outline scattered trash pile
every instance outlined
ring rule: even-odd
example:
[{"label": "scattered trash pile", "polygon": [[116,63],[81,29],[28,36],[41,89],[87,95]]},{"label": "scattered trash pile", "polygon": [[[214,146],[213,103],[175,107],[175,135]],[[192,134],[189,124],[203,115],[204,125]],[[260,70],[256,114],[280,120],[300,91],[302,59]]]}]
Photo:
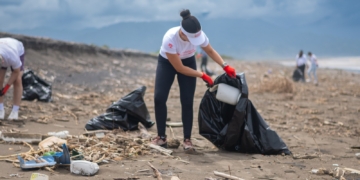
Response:
[{"label": "scattered trash pile", "polygon": [[[212,88],[206,91],[200,104],[198,119],[199,127],[199,134],[207,139],[219,148],[231,151],[246,153],[277,154],[291,154],[286,145],[276,132],[271,129],[255,108],[252,103],[248,98],[249,92],[244,73],[240,73],[234,80],[225,74],[218,76],[214,82],[215,86],[220,84],[224,84],[228,86],[232,86],[232,90],[230,92],[229,88],[220,90]],[[219,93],[220,93],[226,97],[219,97]],[[234,89],[238,90],[238,93],[234,93]],[[230,98],[231,94],[236,95],[231,97]],[[233,100],[236,102],[229,102]],[[222,86],[218,86],[219,89]]]},{"label": "scattered trash pile", "polygon": [[[149,143],[148,135],[144,136],[144,133],[147,134],[146,129],[141,129],[143,133],[131,132],[131,133],[120,130],[108,131],[109,130],[88,131],[79,136],[69,135],[64,136],[67,131],[47,133],[55,136],[45,135],[40,136],[42,140],[38,143],[38,135],[31,134],[5,133],[1,133],[1,139],[6,142],[17,143],[22,143],[30,148],[30,150],[22,153],[5,156],[0,156],[0,160],[4,160],[11,163],[16,167],[19,167],[24,170],[39,168],[43,168],[49,171],[54,172],[59,165],[69,165],[72,173],[84,175],[93,175],[97,173],[99,169],[98,164],[119,161],[125,158],[135,158],[141,155],[151,154],[151,148],[145,144]],[[38,149],[30,144],[30,143],[38,145]]]}]

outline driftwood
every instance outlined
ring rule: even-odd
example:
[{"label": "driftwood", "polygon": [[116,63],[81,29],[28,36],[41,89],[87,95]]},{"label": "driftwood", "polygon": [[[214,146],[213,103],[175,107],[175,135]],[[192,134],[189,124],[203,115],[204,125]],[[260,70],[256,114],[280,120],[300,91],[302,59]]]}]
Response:
[{"label": "driftwood", "polygon": [[245,180],[243,179],[238,177],[223,173],[216,171],[214,171],[214,175],[229,179],[236,180]]},{"label": "driftwood", "polygon": [[98,133],[108,133],[113,131],[110,130],[96,130],[92,131],[87,131],[84,133],[82,134],[85,135],[94,135]]},{"label": "driftwood", "polygon": [[360,171],[355,169],[349,168],[343,168],[344,170],[349,171],[352,173],[355,173],[360,174]]},{"label": "driftwood", "polygon": [[166,122],[167,127],[168,126],[177,127],[182,127],[183,126],[182,122]]},{"label": "driftwood", "polygon": [[157,150],[163,154],[168,156],[172,156],[170,155],[174,152],[172,150],[166,149],[160,146],[149,143],[148,146],[153,149]]},{"label": "driftwood", "polygon": [[293,159],[309,159],[320,158],[319,155],[313,154],[315,155],[306,155],[308,154],[302,155],[298,154],[294,154],[293,157]]},{"label": "driftwood", "polygon": [[351,149],[360,149],[360,146],[352,146]]},{"label": "driftwood", "polygon": [[149,161],[148,164],[153,171],[154,173],[154,175],[158,180],[162,180],[161,174]]}]

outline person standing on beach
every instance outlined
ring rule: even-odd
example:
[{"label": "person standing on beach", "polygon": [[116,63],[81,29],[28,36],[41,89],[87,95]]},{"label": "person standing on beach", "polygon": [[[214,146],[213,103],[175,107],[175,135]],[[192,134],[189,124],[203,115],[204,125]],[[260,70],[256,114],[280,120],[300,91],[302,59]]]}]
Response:
[{"label": "person standing on beach", "polygon": [[235,69],[226,63],[216,51],[211,46],[208,38],[202,30],[201,26],[197,18],[191,15],[190,11],[188,9],[181,11],[180,15],[183,18],[179,26],[171,28],[166,32],[163,38],[156,71],[154,96],[155,110],[155,116],[157,124],[157,130],[158,136],[153,139],[151,143],[157,145],[167,148],[166,131],[167,108],[166,104],[171,86],[176,75],[180,89],[180,97],[184,138],[183,147],[186,152],[190,152],[194,151],[193,145],[191,141],[191,135],[193,123],[193,104],[196,85],[196,78],[202,78],[208,86],[213,86],[213,80],[206,73],[197,71],[196,68],[196,61],[195,57],[196,47],[199,46],[218,64],[224,69],[228,76],[235,78],[236,76]]},{"label": "person standing on beach", "polygon": [[311,81],[311,74],[313,74],[314,82],[315,85],[319,84],[318,83],[317,75],[316,73],[318,66],[318,64],[316,56],[310,52],[308,52],[309,59],[310,63],[310,68],[308,70],[309,81]]},{"label": "person standing on beach", "polygon": [[214,73],[207,68],[208,56],[205,51],[201,48],[200,49],[200,50],[198,54],[199,56],[200,59],[201,57],[201,62],[200,67],[201,71],[206,73],[206,74],[210,76],[214,75]]},{"label": "person standing on beach", "polygon": [[300,72],[301,76],[300,80],[303,82],[305,82],[305,71],[307,59],[306,60],[306,55],[302,53],[304,52],[301,49],[299,53],[296,57],[296,63],[297,69],[299,69],[301,73]]},{"label": "person standing on beach", "polygon": [[[22,43],[16,39],[7,37],[8,38],[0,38],[0,61],[1,65],[0,74],[0,88],[2,88],[0,91],[0,120],[3,120],[5,116],[4,103],[3,105],[4,96],[12,84],[14,85],[13,98],[13,107],[11,112],[7,120],[18,120],[18,114],[22,96],[23,90],[22,81],[22,77],[24,69],[24,61],[25,49]],[[8,67],[10,67],[12,72],[6,84],[3,87],[6,72]]]}]

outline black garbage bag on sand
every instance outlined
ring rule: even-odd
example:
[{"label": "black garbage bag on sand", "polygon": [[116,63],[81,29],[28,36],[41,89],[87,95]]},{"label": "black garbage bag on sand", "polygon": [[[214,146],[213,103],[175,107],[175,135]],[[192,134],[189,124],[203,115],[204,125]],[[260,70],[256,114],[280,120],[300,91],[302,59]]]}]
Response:
[{"label": "black garbage bag on sand", "polygon": [[303,75],[302,71],[298,68],[296,68],[293,73],[292,79],[296,82],[303,80]]},{"label": "black garbage bag on sand", "polygon": [[26,70],[22,76],[23,93],[22,98],[24,100],[29,100],[31,101],[37,99],[38,101],[49,102],[51,101],[52,92],[52,88],[50,84],[46,82],[42,79],[36,75],[34,73],[32,70]]},{"label": "black garbage bag on sand", "polygon": [[120,129],[120,128],[126,131],[129,130],[137,130],[139,122],[143,124],[146,128],[152,127],[155,123],[150,120],[150,115],[147,109],[143,96],[145,95],[146,87],[142,86],[127,95],[111,105],[111,106],[107,108],[106,113],[103,114],[90,120],[85,126],[86,130],[91,130],[108,129],[106,130]]},{"label": "black garbage bag on sand", "polygon": [[224,83],[230,85],[239,89],[241,93],[241,97],[236,105],[232,105],[221,102],[216,99],[216,91],[212,92],[207,90],[200,104],[198,119],[199,127],[199,133],[219,148],[231,151],[235,151],[243,153],[258,153],[266,155],[283,153],[287,154],[291,153],[282,139],[278,136],[276,132],[272,130],[257,111],[250,100],[248,98],[248,89],[244,73],[238,74],[236,79],[232,79],[225,74],[221,75],[215,80],[214,84]]}]

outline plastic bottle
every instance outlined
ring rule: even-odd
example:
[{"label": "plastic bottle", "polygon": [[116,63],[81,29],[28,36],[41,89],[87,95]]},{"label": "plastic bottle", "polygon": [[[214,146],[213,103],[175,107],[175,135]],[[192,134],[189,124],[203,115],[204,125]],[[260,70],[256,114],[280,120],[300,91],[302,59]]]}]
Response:
[{"label": "plastic bottle", "polygon": [[60,138],[64,139],[67,138],[68,134],[69,136],[69,131],[61,131],[57,132],[48,132],[48,135],[54,136]]}]

